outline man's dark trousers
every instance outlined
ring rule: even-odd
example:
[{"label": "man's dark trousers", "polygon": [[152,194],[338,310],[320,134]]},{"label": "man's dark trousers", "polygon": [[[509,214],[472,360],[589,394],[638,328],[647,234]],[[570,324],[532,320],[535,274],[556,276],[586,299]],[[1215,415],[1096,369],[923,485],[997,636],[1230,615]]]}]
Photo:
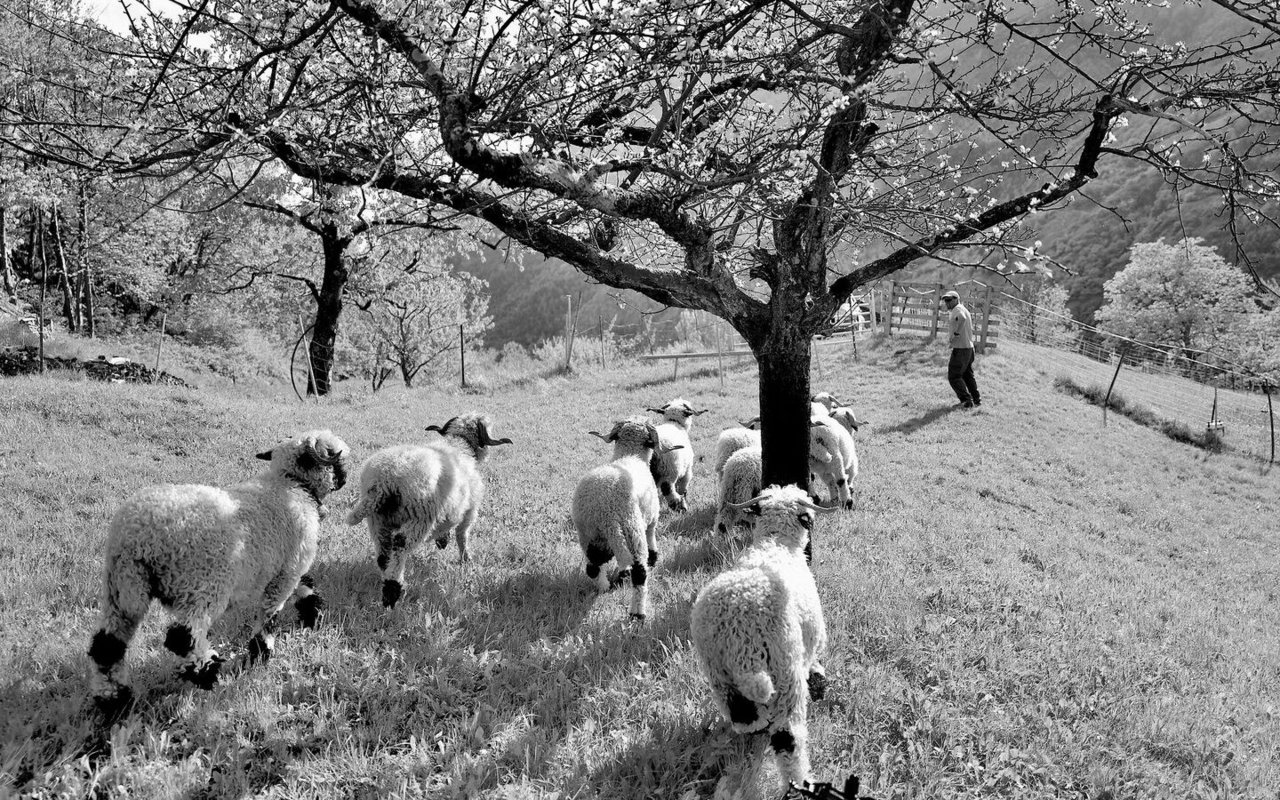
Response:
[{"label": "man's dark trousers", "polygon": [[975,352],[973,348],[957,348],[952,350],[948,368],[948,380],[961,403],[972,403],[976,405],[980,403],[980,395],[973,372],[973,364]]}]

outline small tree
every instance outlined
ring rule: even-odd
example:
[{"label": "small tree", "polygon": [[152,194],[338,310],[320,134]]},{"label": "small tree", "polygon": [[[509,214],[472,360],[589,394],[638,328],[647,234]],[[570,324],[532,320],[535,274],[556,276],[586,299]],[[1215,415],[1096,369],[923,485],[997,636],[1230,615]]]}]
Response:
[{"label": "small tree", "polygon": [[1200,239],[1191,238],[1174,245],[1161,241],[1135,244],[1131,249],[1129,264],[1104,285],[1104,303],[1097,313],[1099,322],[1114,332],[1125,336],[1180,348],[1184,351],[1214,349],[1224,345],[1239,316],[1247,311],[1251,281],[1245,273],[1231,266],[1211,247],[1204,245]]},{"label": "small tree", "polygon": [[366,298],[359,306],[365,312],[359,331],[353,333],[354,344],[373,356],[372,372],[375,390],[380,385],[391,367],[399,371],[406,387],[411,387],[419,372],[459,346],[458,330],[461,325],[463,342],[474,343],[493,325],[488,312],[487,283],[467,273],[454,273],[442,262],[423,263],[421,256],[416,256],[407,267],[386,266],[382,259],[364,276],[361,289]]}]

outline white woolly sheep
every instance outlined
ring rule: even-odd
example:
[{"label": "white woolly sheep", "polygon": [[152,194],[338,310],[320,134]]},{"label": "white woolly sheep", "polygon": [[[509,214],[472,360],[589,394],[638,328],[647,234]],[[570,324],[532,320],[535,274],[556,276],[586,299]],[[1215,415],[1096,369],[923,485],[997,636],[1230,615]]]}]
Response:
[{"label": "white woolly sheep", "polygon": [[829,501],[844,509],[852,509],[851,482],[858,472],[858,463],[855,444],[849,431],[840,423],[829,416],[813,417],[810,422],[810,441],[809,466],[812,477],[823,481],[827,488]]},{"label": "white woolly sheep", "polygon": [[828,412],[841,405],[839,401],[829,392],[822,391],[812,395],[811,402],[820,405]]},{"label": "white woolly sheep", "polygon": [[657,427],[662,447],[654,454],[650,467],[654,481],[670,508],[681,511],[687,511],[687,495],[693,472],[694,454],[689,434],[692,417],[706,413],[708,409],[696,410],[682,398],[676,398],[660,408],[647,408],[651,412],[660,414],[665,418]]},{"label": "white woolly sheep", "polygon": [[859,430],[861,424],[865,423],[865,420],[859,420],[852,408],[845,406],[838,406],[829,411],[831,418],[843,425],[847,431],[851,434]]},{"label": "white woolly sheep", "polygon": [[365,519],[376,549],[377,564],[382,573],[382,603],[393,608],[401,596],[409,556],[430,536],[440,550],[448,545],[451,531],[456,533],[460,563],[468,563],[467,539],[483,500],[484,484],[478,466],[486,459],[489,447],[511,443],[510,438],[494,439],[490,434],[490,418],[480,414],[455,416],[442,426],[429,425],[426,430],[439,432],[442,438],[425,444],[392,446],[378,451],[363,464],[360,477],[361,491],[358,501],[346,516],[347,525],[356,525]]},{"label": "white woolly sheep", "polygon": [[729,457],[739,450],[748,447],[761,447],[760,418],[756,416],[737,427],[729,428],[722,430],[717,439],[714,469],[718,481]]},{"label": "white woolly sheep", "polygon": [[96,666],[92,690],[103,710],[121,711],[132,697],[127,682],[126,650],[153,599],[169,609],[175,620],[166,634],[164,645],[186,662],[181,676],[208,690],[217,682],[223,660],[210,646],[208,631],[232,603],[253,607],[252,633],[245,664],[268,659],[272,651],[277,616],[296,589],[299,598],[295,603],[303,626],[314,626],[321,604],[306,575],[316,555],[323,501],[346,482],[348,446],[328,430],[308,432],[256,456],[272,463],[258,478],[224,488],[202,485],[159,485],[141,489],[118,508],[111,521],[106,545],[101,627],[93,637],[88,654]]},{"label": "white woolly sheep", "polygon": [[589,433],[614,444],[613,461],[590,470],[579,481],[572,502],[572,517],[586,562],[585,571],[601,593],[607,592],[611,583],[603,568],[615,558],[619,569],[614,582],[629,578],[633,589],[630,616],[643,620],[648,612],[646,567],[654,567],[658,559],[656,528],[659,515],[659,496],[650,472],[650,460],[663,449],[657,428],[643,417],[632,417],[615,424],[607,436],[593,430]]},{"label": "white woolly sheep", "polygon": [[807,705],[824,694],[826,681],[820,661],[828,637],[816,585],[803,554],[817,512],[826,510],[814,505],[803,490],[793,485],[781,489],[776,484],[741,506],[756,516],[753,542],[732,567],[716,577],[699,592],[691,613],[691,635],[701,668],[708,679],[715,704],[737,734],[767,731],[785,783],[801,785],[808,779]]},{"label": "white woolly sheep", "polygon": [[762,487],[762,448],[758,445],[743,448],[732,454],[725,463],[719,483],[717,512],[713,529],[726,534],[737,525],[748,522],[748,516],[742,509],[742,504],[759,495]]}]

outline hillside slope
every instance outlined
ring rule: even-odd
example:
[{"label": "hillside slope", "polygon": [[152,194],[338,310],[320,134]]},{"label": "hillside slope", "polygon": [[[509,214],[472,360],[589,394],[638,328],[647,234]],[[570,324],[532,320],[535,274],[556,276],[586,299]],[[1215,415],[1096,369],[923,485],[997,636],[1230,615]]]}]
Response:
[{"label": "hillside slope", "polygon": [[[735,771],[744,749],[715,718],[687,639],[691,598],[731,557],[733,542],[709,534],[713,485],[702,462],[686,517],[664,517],[648,626],[627,624],[626,591],[592,595],[567,515],[574,482],[609,449],[585,432],[680,394],[711,409],[693,427],[700,459],[711,453],[717,430],[751,414],[756,398],[754,369],[686,377],[672,383],[668,365],[573,378],[533,376],[484,397],[437,389],[347,396],[316,405],[185,390],[21,377],[0,383],[0,567],[9,577],[0,594],[0,789],[82,795],[92,783],[135,797],[339,794],[354,797],[709,797],[721,775]],[[815,569],[831,632],[829,697],[812,710],[810,732],[817,778],[836,781],[855,771],[872,797],[1272,797],[1280,779],[1280,723],[1272,707],[1280,657],[1276,520],[1280,518],[1280,474],[1231,456],[1209,456],[1118,418],[1102,429],[1096,409],[1053,391],[1049,374],[997,354],[979,359],[982,409],[955,412],[937,347],[911,339],[861,346],[861,359],[824,349],[814,384],[848,398],[871,423],[857,436],[862,465],[854,512],[826,515],[815,528]],[[363,457],[379,446],[420,437],[422,428],[466,409],[483,409],[513,441],[486,464],[490,496],[471,543],[472,565],[461,570],[454,550],[421,552],[410,569],[406,596],[394,612],[383,612],[368,534],[328,515],[315,577],[331,611],[317,632],[284,634],[273,662],[207,694],[177,684],[156,613],[142,632],[134,659],[140,707],[114,737],[114,755],[98,766],[80,758],[86,641],[94,628],[103,533],[113,506],[133,488],[159,480],[227,482],[257,470],[252,454],[290,431],[331,426]],[[334,497],[337,512],[355,499],[348,488]]]}]

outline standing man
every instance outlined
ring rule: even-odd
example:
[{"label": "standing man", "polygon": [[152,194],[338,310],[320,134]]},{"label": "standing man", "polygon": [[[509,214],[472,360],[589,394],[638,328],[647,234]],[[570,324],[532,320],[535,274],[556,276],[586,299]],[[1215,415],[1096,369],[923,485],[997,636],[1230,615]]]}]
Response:
[{"label": "standing man", "polygon": [[969,311],[960,301],[958,293],[954,291],[948,291],[942,295],[942,301],[950,313],[950,345],[952,349],[948,369],[948,381],[959,399],[961,408],[971,408],[981,405],[980,395],[973,372],[974,350],[972,318]]}]

